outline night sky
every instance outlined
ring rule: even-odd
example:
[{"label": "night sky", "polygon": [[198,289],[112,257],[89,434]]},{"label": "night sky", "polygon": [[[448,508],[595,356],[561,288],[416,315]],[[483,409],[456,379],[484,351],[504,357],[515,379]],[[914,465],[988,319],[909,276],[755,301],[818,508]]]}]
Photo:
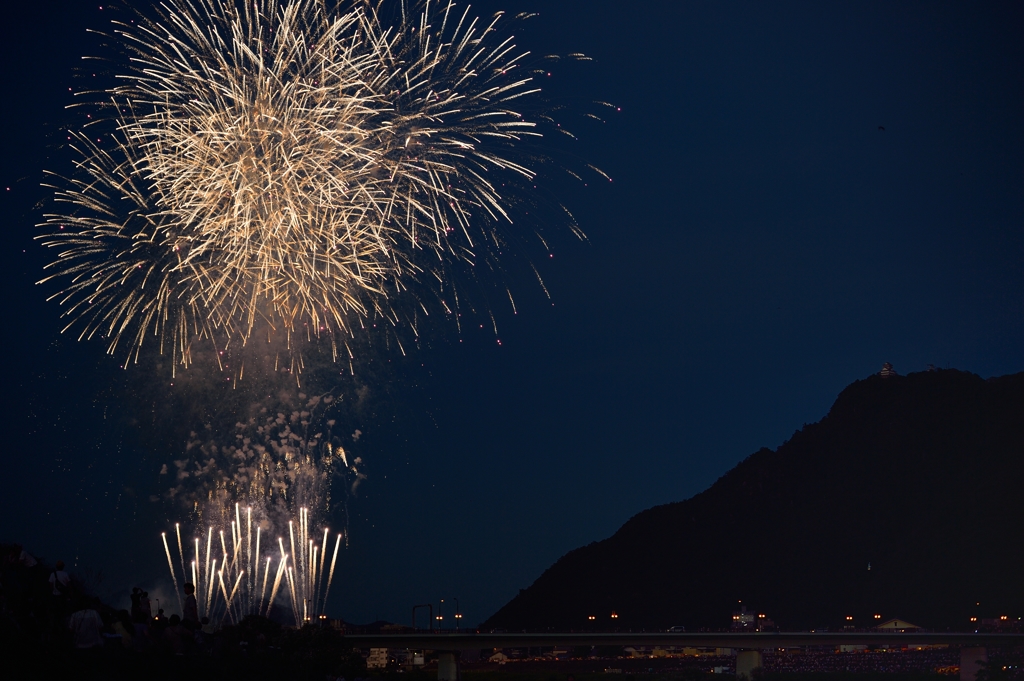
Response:
[{"label": "night sky", "polygon": [[[498,330],[436,326],[423,346],[404,357],[382,353],[370,409],[349,425],[365,433],[353,447],[369,476],[351,503],[351,545],[344,554],[329,613],[358,623],[381,618],[407,623],[411,605],[457,597],[469,623],[482,621],[571,548],[607,537],[639,510],[692,496],[760,446],[776,447],[805,423],[820,420],[841,388],[891,362],[901,374],[946,365],[988,376],[1024,371],[1024,36],[1024,6],[1016,2],[614,2],[603,0],[486,0],[473,5],[480,13],[538,11],[517,42],[537,54],[584,52],[596,61],[554,73],[548,90],[569,101],[607,100],[623,111],[581,131],[575,154],[608,172],[615,182],[568,190],[563,196],[590,240],[560,239],[541,268],[554,306],[530,277],[510,273],[519,313],[495,304]],[[149,496],[163,491],[158,469],[167,461],[123,415],[139,408],[138,377],[127,378],[100,343],[78,343],[60,333],[59,309],[35,283],[48,256],[33,240],[40,215],[42,169],[66,170],[70,158],[59,144],[81,56],[97,51],[86,29],[107,27],[109,16],[94,3],[39,0],[5,8],[2,25],[2,249],[5,297],[3,491],[0,495],[0,540],[21,542],[50,561],[63,558],[105,598],[124,603],[134,583],[165,592],[169,585],[159,534],[174,518]]]}]

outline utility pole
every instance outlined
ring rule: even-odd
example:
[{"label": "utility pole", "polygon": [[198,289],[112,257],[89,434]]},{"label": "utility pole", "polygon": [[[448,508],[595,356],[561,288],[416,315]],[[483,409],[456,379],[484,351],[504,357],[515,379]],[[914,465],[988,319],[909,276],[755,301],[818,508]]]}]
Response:
[{"label": "utility pole", "polygon": [[429,617],[428,622],[428,627],[430,631],[433,631],[433,613],[432,604],[422,604],[413,606],[412,611],[412,626],[414,630],[417,630],[416,622],[415,618],[417,609],[425,607],[428,608]]}]

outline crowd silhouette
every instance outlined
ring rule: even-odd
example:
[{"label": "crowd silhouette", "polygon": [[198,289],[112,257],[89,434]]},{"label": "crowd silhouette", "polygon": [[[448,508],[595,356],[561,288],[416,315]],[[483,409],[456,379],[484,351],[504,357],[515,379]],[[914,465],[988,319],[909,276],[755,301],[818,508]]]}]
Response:
[{"label": "crowd silhouette", "polygon": [[267,618],[251,616],[238,623],[215,622],[199,617],[194,585],[184,584],[183,612],[168,613],[153,604],[147,591],[137,586],[130,591],[130,610],[111,607],[96,597],[60,561],[48,566],[16,544],[0,544],[0,653],[11,659],[31,657],[37,665],[49,666],[49,677],[92,665],[106,678],[139,678],[139,664],[147,670],[144,678],[233,678],[243,670],[248,679],[277,678],[356,678],[366,670],[362,657],[345,644],[341,632],[312,624],[302,629],[287,628]]}]

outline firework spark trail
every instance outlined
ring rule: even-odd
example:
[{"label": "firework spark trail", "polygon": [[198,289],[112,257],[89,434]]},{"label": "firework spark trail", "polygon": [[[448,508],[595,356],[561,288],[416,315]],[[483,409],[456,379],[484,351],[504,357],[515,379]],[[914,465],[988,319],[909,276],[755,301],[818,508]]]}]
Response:
[{"label": "firework spark trail", "polygon": [[225,608],[225,616],[228,612],[228,605],[230,602],[225,584],[223,577],[224,567],[218,572],[218,580],[222,595],[224,600]]},{"label": "firework spark trail", "polygon": [[321,545],[320,558],[318,573],[321,577],[317,584],[317,589],[314,597],[316,602],[320,602],[320,589],[324,567],[324,560],[326,555],[328,544],[328,536],[329,528],[325,527],[323,540]]},{"label": "firework spark trail", "polygon": [[[194,547],[195,551],[192,563],[193,581],[195,588],[195,596],[197,600],[197,611],[202,607],[202,585],[201,580],[202,572],[200,560],[200,554],[199,537],[194,538]],[[201,614],[204,611],[200,610]]]},{"label": "firework spark trail", "polygon": [[[227,600],[227,606],[230,610],[235,604],[234,599],[238,589],[244,575],[243,571],[239,573],[236,578],[235,583],[229,596]],[[235,616],[236,621],[241,618]]]},{"label": "firework spark trail", "polygon": [[314,545],[312,539],[310,542],[310,552],[312,556],[311,567],[309,571],[309,577],[310,583],[308,589],[309,594],[313,603],[317,602],[317,583],[318,574],[316,569],[317,563],[317,559],[318,547]]},{"label": "firework spark trail", "polygon": [[[300,589],[304,590],[305,582],[304,578],[307,572],[306,567],[307,561],[305,539],[305,518],[306,508],[301,508],[299,518],[299,560],[297,566],[298,574],[300,578]],[[303,612],[303,621],[306,616]]]},{"label": "firework spark trail", "polygon": [[179,601],[179,606],[183,612],[184,611],[183,602],[177,580],[176,573],[171,557],[166,537],[166,533],[161,533],[161,536],[165,550],[169,568],[171,572],[172,579],[177,597]]},{"label": "firework spark trail", "polygon": [[[222,579],[228,591],[226,599],[222,601],[215,595],[206,610],[215,613],[223,611],[223,616],[237,621],[248,614],[261,614],[270,611],[283,580],[295,623],[299,625],[322,613],[326,605],[327,590],[323,581],[332,581],[340,538],[335,548],[335,558],[329,571],[325,570],[324,557],[328,548],[329,528],[324,530],[322,544],[317,544],[310,531],[310,509],[304,506],[299,509],[297,518],[289,521],[289,544],[293,547],[291,553],[287,553],[283,535],[278,537],[279,572],[269,599],[266,597],[272,559],[267,555],[261,584],[259,578],[259,563],[262,559],[262,529],[257,522],[256,547],[252,546],[252,532],[236,533],[238,545],[231,548],[236,557],[252,554],[255,567],[250,570],[242,558],[232,559],[227,547],[225,533],[221,530],[223,554],[219,569],[215,560],[213,567],[219,584]],[[228,518],[241,518],[241,505],[236,503]],[[247,520],[255,515],[253,507],[246,507]],[[215,586],[207,592],[208,600],[219,591]],[[213,527],[207,529],[208,541],[212,541]]]},{"label": "firework spark trail", "polygon": [[264,572],[262,588],[261,587],[259,599],[254,606],[254,611],[258,614],[262,614],[260,609],[265,598],[270,566],[272,561],[272,557],[268,556]]},{"label": "firework spark trail", "polygon": [[[295,539],[294,526],[294,522],[290,520],[288,525],[289,529],[290,542],[291,554],[293,558],[292,562],[294,566],[298,560],[301,560],[301,558],[296,558]],[[301,548],[301,541],[300,546]]]},{"label": "firework spark trail", "polygon": [[[248,505],[245,510],[246,530],[240,531],[241,504],[235,501],[218,513],[207,513],[221,518],[233,532],[229,546],[226,530],[212,525],[206,527],[207,544],[204,582],[200,548],[200,532],[190,541],[195,553],[194,560],[190,561],[191,580],[196,586],[197,600],[202,598],[202,614],[218,621],[230,620],[236,622],[251,614],[269,615],[283,585],[295,624],[299,626],[324,613],[336,566],[342,533],[337,534],[333,556],[328,570],[326,562],[330,529],[324,526],[321,544],[310,528],[314,524],[309,505],[298,507],[293,518],[287,519],[289,554],[283,535],[278,536],[277,547],[279,554],[278,569],[268,599],[267,595],[273,557],[263,553],[263,524],[272,529],[274,522],[282,523],[286,521],[264,505],[256,508]],[[180,592],[177,574],[165,532],[161,536],[176,591]],[[214,557],[213,538],[215,531],[220,536],[220,556]],[[189,568],[182,567],[183,578],[189,582]],[[256,524],[255,547],[251,529]],[[175,531],[180,537],[181,525],[175,524]],[[259,578],[259,567],[263,567],[262,584]]]},{"label": "firework spark trail", "polygon": [[[254,577],[258,578],[258,575],[254,575],[252,547],[252,508],[247,506],[247,553],[248,593],[253,593],[253,581]],[[257,571],[258,569],[258,551],[257,553]],[[250,607],[251,610],[251,602]]]},{"label": "firework spark trail", "polygon": [[205,579],[208,586],[207,591],[207,599],[206,597],[204,612],[209,613],[210,603],[212,596],[212,575],[210,559],[211,559],[211,551],[213,530],[212,525],[208,531],[208,538],[207,542],[205,563],[206,567],[206,575]]},{"label": "firework spark trail", "polygon": [[84,132],[70,134],[80,176],[52,179],[55,198],[66,210],[45,215],[43,244],[59,251],[46,278],[64,282],[57,297],[82,338],[104,336],[112,353],[122,342],[136,359],[147,337],[173,352],[174,364],[190,365],[196,341],[208,341],[218,350],[282,337],[292,370],[302,370],[296,347],[326,335],[333,355],[353,355],[351,343],[370,317],[417,332],[419,314],[429,314],[424,295],[450,301],[460,299],[450,268],[459,264],[495,266],[507,244],[512,186],[534,184],[526,141],[541,136],[538,123],[514,107],[539,91],[525,65],[528,54],[498,35],[501,13],[484,23],[450,1],[406,6],[405,0],[331,4],[326,0],[252,0],[238,13],[234,4],[167,0],[156,19],[140,15],[130,22],[116,22],[113,39],[131,57],[115,88],[92,94],[114,129],[105,143]]},{"label": "firework spark trail", "polygon": [[[259,582],[259,571],[260,551],[261,529],[258,525],[257,528],[256,542],[255,555],[255,569],[254,580],[257,586]],[[262,598],[262,593],[265,593],[267,575],[266,570],[269,570],[269,563],[270,559],[268,556],[268,563],[264,573],[264,585],[261,594],[261,600]],[[250,609],[254,609],[257,603],[253,602],[250,605]],[[255,591],[253,591],[253,596],[255,596]]]},{"label": "firework spark trail", "polygon": [[208,593],[207,604],[207,613],[212,618],[212,609],[214,604],[212,597],[216,589],[214,577],[218,574],[216,569],[217,559],[214,559],[212,565],[212,570]]},{"label": "firework spark trail", "polygon": [[287,554],[282,554],[282,555],[275,578],[270,597],[267,602],[264,615],[269,615],[279,589],[282,578],[282,576],[287,564]]},{"label": "firework spark trail", "polygon": [[241,534],[242,536],[240,518],[239,505],[236,501],[235,508],[235,520],[233,527],[235,540],[234,547],[234,562],[237,563],[241,546]]},{"label": "firework spark trail", "polygon": [[179,552],[179,557],[182,570],[183,579],[188,580],[188,574],[185,568],[185,564],[180,529],[180,525],[175,522],[175,531],[177,540],[177,544]]},{"label": "firework spark trail", "polygon": [[304,621],[304,618],[300,620],[298,599],[296,592],[293,567],[289,566],[287,569],[287,576],[288,584],[291,595],[291,605],[293,613],[293,616],[296,622]]},{"label": "firework spark trail", "polygon": [[330,571],[328,577],[327,586],[324,595],[323,602],[326,604],[332,582],[339,548],[342,535],[339,533],[337,537],[331,563]]},{"label": "firework spark trail", "polygon": [[[232,520],[230,525],[232,544],[231,542],[232,551],[231,556],[232,554],[231,566],[234,567],[237,561],[238,545],[236,528],[234,520],[233,522]],[[225,557],[225,565],[226,563],[226,555]]]}]

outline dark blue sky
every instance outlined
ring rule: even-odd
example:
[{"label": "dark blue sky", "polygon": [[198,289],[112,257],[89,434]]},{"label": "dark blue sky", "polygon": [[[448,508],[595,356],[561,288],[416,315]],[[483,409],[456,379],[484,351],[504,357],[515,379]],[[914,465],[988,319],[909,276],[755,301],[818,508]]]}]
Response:
[{"label": "dark blue sky", "polygon": [[[1024,30],[1021,3],[901,2],[619,2],[584,0],[487,2],[475,8],[540,11],[518,42],[539,53],[585,52],[597,61],[553,76],[552,90],[570,100],[603,99],[623,107],[606,125],[581,129],[578,153],[613,176],[616,182],[564,196],[590,238],[588,245],[563,239],[542,270],[556,305],[551,306],[526,276],[511,283],[520,296],[518,316],[497,308],[501,346],[492,334],[436,328],[437,341],[396,364],[387,386],[379,386],[358,447],[370,476],[352,507],[355,518],[332,613],[358,622],[382,617],[405,623],[412,604],[458,596],[469,622],[483,620],[569,549],[605,537],[642,508],[690,497],[760,446],[776,447],[804,423],[820,420],[841,388],[891,361],[901,373],[946,365],[990,376],[1024,370]],[[130,407],[115,365],[98,344],[76,344],[59,335],[58,311],[35,285],[46,257],[32,241],[42,171],[67,162],[56,144],[73,72],[96,44],[84,31],[107,23],[96,4],[39,1],[5,11],[3,37],[2,259],[6,292],[4,488],[0,498],[0,537],[104,575],[97,589],[106,594],[165,579],[157,533],[167,520],[146,498],[160,491],[157,456],[137,449],[136,438],[102,413]],[[699,553],[700,538],[666,535],[666,540],[691,542]]]}]

